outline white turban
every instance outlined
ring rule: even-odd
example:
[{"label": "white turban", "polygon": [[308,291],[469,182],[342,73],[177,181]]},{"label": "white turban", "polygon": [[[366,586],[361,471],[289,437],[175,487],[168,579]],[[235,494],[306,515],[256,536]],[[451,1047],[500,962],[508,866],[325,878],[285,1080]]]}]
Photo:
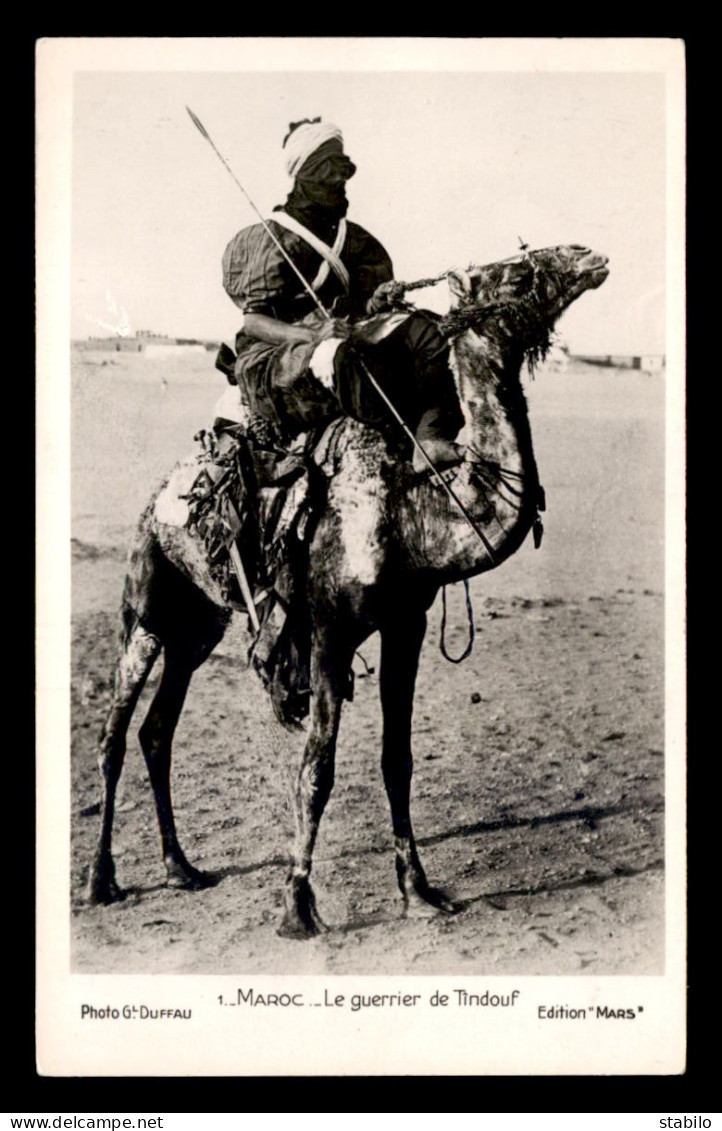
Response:
[{"label": "white turban", "polygon": [[341,131],[335,124],[324,122],[308,122],[302,124],[292,131],[284,145],[286,168],[289,177],[293,178],[311,154],[327,141],[335,139],[343,144],[343,139]]}]

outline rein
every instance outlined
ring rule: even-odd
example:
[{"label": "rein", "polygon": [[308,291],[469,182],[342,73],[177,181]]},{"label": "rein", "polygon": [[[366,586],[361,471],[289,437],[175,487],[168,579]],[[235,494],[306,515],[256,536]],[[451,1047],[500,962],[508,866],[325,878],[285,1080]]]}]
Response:
[{"label": "rein", "polygon": [[[551,346],[552,328],[540,313],[530,296],[523,296],[511,302],[492,300],[482,306],[473,302],[454,308],[440,319],[437,327],[445,337],[452,338],[458,336],[468,329],[481,330],[491,318],[499,319],[504,322],[508,333],[518,339],[532,374],[534,366],[545,359]],[[392,305],[412,310],[411,304],[403,302],[405,292],[435,285],[451,273],[447,270],[436,276],[419,279],[410,283],[400,282],[394,284],[394,291],[390,297]],[[546,275],[554,274],[547,270]]]},{"label": "rein", "polygon": [[466,647],[460,656],[454,657],[447,652],[445,639],[447,611],[446,596],[446,584],[442,589],[442,617],[440,631],[440,650],[444,658],[451,663],[458,664],[467,658],[472,652],[475,636],[475,631],[473,617],[473,610],[470,596],[468,580],[463,581],[465,591],[466,605],[469,635]]}]

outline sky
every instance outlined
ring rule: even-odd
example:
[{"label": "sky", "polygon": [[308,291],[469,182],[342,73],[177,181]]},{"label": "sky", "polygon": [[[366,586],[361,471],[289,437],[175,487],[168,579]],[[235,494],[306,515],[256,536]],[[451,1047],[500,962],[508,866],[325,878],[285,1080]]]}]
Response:
[{"label": "sky", "polygon": [[[561,340],[581,353],[664,353],[666,325],[665,290],[670,264],[669,205],[682,174],[669,172],[669,100],[665,58],[615,41],[556,44],[552,41],[346,40],[333,40],[102,41],[51,41],[47,55],[67,53],[61,75],[47,76],[48,97],[68,85],[72,91],[67,155],[69,186],[69,327],[74,339],[122,326],[178,336],[233,340],[239,315],[221,285],[221,254],[235,232],[259,219],[222,163],[191,122],[186,105],[198,115],[237,178],[265,217],[289,189],[280,148],[290,121],[316,114],[339,125],[358,171],[348,185],[349,217],[378,236],[392,257],[396,278],[410,280],[515,254],[521,239],[532,247],[571,242],[585,244],[610,257],[610,277],[601,290],[582,297],[559,324]],[[415,293],[414,301],[441,311],[449,306],[446,286]]]}]

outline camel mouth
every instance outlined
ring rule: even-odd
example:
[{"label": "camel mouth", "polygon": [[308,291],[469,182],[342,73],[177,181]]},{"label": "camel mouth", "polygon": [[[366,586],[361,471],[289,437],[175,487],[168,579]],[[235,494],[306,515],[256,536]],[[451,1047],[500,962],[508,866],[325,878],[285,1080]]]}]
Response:
[{"label": "camel mouth", "polygon": [[608,277],[610,272],[608,265],[609,259],[605,256],[595,256],[593,261],[583,267],[580,274],[586,283],[588,287],[593,288],[599,287]]},{"label": "camel mouth", "polygon": [[591,270],[592,279],[595,286],[599,286],[608,278],[610,271],[606,265]]}]

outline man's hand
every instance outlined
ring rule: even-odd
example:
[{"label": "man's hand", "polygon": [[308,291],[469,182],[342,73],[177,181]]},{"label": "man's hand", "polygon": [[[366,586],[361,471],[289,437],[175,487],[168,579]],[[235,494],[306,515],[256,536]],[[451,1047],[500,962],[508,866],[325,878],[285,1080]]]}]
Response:
[{"label": "man's hand", "polygon": [[404,306],[405,289],[403,284],[392,280],[379,285],[367,303],[366,308],[368,314],[374,314]]},{"label": "man's hand", "polygon": [[348,339],[350,335],[350,325],[348,319],[344,318],[332,318],[322,321],[318,327],[313,327],[313,341],[319,343],[330,338],[336,338],[344,340]]}]

